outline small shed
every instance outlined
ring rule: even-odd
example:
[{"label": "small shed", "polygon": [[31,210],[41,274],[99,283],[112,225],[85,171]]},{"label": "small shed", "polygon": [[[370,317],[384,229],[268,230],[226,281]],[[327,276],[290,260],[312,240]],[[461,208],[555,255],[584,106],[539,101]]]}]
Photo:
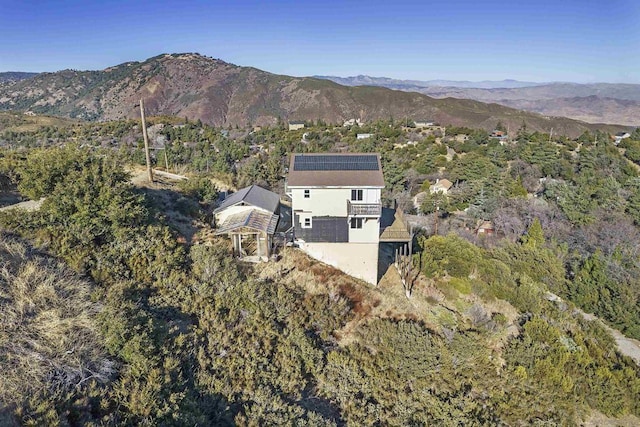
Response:
[{"label": "small shed", "polygon": [[279,195],[256,185],[252,185],[232,194],[214,211],[214,215],[217,228],[215,235],[226,235],[232,239],[234,255],[249,261],[266,261],[271,254],[273,243],[273,238],[279,221],[280,203]]}]

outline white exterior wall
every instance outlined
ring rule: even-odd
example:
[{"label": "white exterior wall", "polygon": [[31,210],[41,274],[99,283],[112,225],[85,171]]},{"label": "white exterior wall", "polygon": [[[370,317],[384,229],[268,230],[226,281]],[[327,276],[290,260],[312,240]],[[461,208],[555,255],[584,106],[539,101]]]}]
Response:
[{"label": "white exterior wall", "polygon": [[364,189],[363,194],[363,199],[362,203],[381,203],[381,189],[376,189],[371,188],[367,189]]},{"label": "white exterior wall", "polygon": [[363,218],[363,229],[355,229],[349,228],[349,243],[373,243],[377,244],[379,240],[379,231],[380,229],[379,218]]},{"label": "white exterior wall", "polygon": [[[363,200],[354,203],[381,203],[381,189],[373,188],[360,188],[356,187],[350,188],[315,188],[311,187],[307,188],[290,188],[292,203],[292,209],[296,211],[311,212],[313,216],[330,216],[345,217],[348,215],[347,206],[347,200],[351,200],[351,189],[363,189]],[[310,198],[304,198],[304,190],[309,190]]]},{"label": "white exterior wall", "polygon": [[304,198],[304,188],[291,188],[292,196],[292,209],[295,211],[311,212],[315,216],[326,216],[347,217],[347,200],[350,199],[351,193],[350,189],[338,188],[334,189],[316,188],[307,188],[310,193],[310,198]]},{"label": "white exterior wall", "polygon": [[439,192],[445,194],[445,195],[448,194],[448,190],[444,187],[437,185],[433,185],[431,186],[430,187],[430,193],[433,194]]},{"label": "white exterior wall", "polygon": [[224,222],[226,218],[232,215],[246,211],[256,209],[265,212],[270,213],[265,210],[251,205],[235,205],[227,208],[215,214],[216,226],[220,226]]},{"label": "white exterior wall", "polygon": [[[379,218],[363,218],[363,229],[351,229],[349,223],[349,243],[319,243],[299,242],[301,249],[314,258],[333,266],[350,275],[376,286],[378,278]],[[351,200],[351,189],[363,189],[363,200],[352,203],[381,203],[381,188],[348,187],[344,188],[311,187],[307,188],[299,187],[289,188],[292,199],[292,208],[300,218],[300,222],[304,225],[304,217],[312,218],[312,228],[314,217],[326,216],[343,218],[347,221],[348,213],[347,200]],[[304,198],[304,189],[310,190],[310,198]]]},{"label": "white exterior wall", "polygon": [[348,274],[374,285],[377,285],[378,253],[378,243],[303,243],[299,247],[309,255],[327,264],[331,265]]}]

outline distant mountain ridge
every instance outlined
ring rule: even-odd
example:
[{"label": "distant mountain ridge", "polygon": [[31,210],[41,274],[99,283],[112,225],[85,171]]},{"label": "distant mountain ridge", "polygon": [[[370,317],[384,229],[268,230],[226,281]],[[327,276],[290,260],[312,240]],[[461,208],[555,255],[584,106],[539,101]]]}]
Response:
[{"label": "distant mountain ridge", "polygon": [[489,89],[502,88],[516,88],[544,85],[547,83],[526,82],[509,79],[498,81],[492,81],[488,80],[475,82],[471,81],[437,80],[427,80],[429,81],[396,79],[385,77],[375,77],[364,75],[345,77],[315,75],[312,77],[323,79],[330,80],[342,85],[349,86],[359,86],[364,85],[381,86],[391,88],[416,88],[439,87],[479,88]]},{"label": "distant mountain ridge", "polygon": [[39,73],[27,72],[17,72],[11,71],[9,72],[0,72],[0,86],[2,85],[11,84],[23,80],[31,78]]},{"label": "distant mountain ridge", "polygon": [[559,82],[545,83],[522,82],[513,80],[474,82],[440,80],[424,81],[391,79],[383,77],[360,76],[351,77],[317,76],[342,84],[352,86],[368,85],[386,87],[397,90],[417,92],[436,98],[448,98],[471,99],[483,102],[490,102],[551,116],[562,116],[595,123],[618,123],[623,125],[640,126],[640,84],[597,83],[585,84]]},{"label": "distant mountain ridge", "polygon": [[367,122],[378,119],[399,118],[427,119],[446,124],[493,129],[499,121],[512,129],[518,129],[524,122],[530,130],[548,131],[553,128],[554,132],[577,136],[585,131],[600,128],[613,132],[619,131],[621,127],[593,125],[564,118],[543,116],[495,104],[488,104],[466,99],[437,99],[410,91],[397,91],[382,87],[347,87],[324,79],[278,75],[250,67],[243,67],[193,53],[178,54],[162,54],[142,62],[128,62],[97,71],[65,70],[53,73],[42,73],[0,89],[0,110],[28,110],[38,114],[47,114],[89,120],[110,120],[139,117],[138,102],[143,97],[148,114],[162,114],[199,119],[206,123],[218,126],[236,126],[276,124],[280,120],[322,120],[332,123],[339,123],[350,118],[360,118]]}]

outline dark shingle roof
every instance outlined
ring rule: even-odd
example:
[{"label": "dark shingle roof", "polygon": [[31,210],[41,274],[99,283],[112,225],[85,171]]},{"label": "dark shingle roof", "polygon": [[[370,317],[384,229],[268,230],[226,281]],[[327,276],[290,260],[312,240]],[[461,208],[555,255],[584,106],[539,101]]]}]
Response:
[{"label": "dark shingle roof", "polygon": [[256,185],[251,185],[253,186],[246,187],[232,194],[224,200],[222,204],[218,208],[214,210],[214,214],[218,212],[241,202],[264,209],[272,213],[278,212],[280,199],[279,195]]},{"label": "dark shingle roof", "polygon": [[338,187],[345,186],[384,187],[384,182],[379,153],[332,153],[330,154],[292,154],[288,178],[288,186],[301,186],[305,187],[322,186]]}]

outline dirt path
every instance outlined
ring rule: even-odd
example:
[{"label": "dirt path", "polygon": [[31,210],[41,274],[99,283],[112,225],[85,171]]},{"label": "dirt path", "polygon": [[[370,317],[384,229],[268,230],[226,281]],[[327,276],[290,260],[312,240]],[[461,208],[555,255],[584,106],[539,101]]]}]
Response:
[{"label": "dirt path", "polygon": [[[154,180],[156,183],[172,185],[179,181],[188,180],[189,177],[182,175],[171,173],[157,169],[153,169]],[[146,168],[139,166],[130,166],[128,170],[131,174],[131,181],[135,186],[148,186],[148,178]],[[210,180],[219,191],[238,191],[235,187],[229,185],[215,178],[209,177]]]},{"label": "dirt path", "polygon": [[[601,321],[604,327],[613,337],[617,345],[620,352],[621,353],[631,358],[640,366],[640,341],[632,338],[628,338],[619,331],[610,327]],[[593,315],[577,309],[586,320],[592,321],[596,320],[600,321],[600,319]]]},{"label": "dirt path", "polygon": [[17,209],[22,209],[28,211],[35,211],[39,209],[45,199],[46,198],[42,198],[38,200],[30,200],[14,204],[0,208],[0,211],[7,211]]},{"label": "dirt path", "polygon": [[[575,309],[580,313],[585,320],[590,321],[599,321],[604,327],[613,337],[620,353],[633,359],[639,367],[640,365],[640,341],[632,338],[627,337],[617,330],[609,326],[595,315],[587,313],[576,307]],[[551,301],[560,303],[563,300],[558,296],[549,292],[547,294],[547,299]]]}]

